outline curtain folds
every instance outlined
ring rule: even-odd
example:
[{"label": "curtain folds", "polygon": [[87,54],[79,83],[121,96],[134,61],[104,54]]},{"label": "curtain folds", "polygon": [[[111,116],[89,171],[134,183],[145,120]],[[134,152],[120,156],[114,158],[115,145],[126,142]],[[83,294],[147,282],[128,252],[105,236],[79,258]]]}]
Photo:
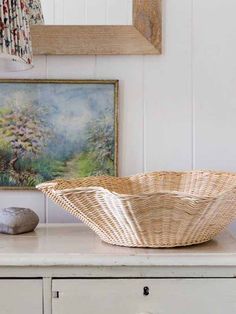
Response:
[{"label": "curtain folds", "polygon": [[23,69],[32,68],[32,48],[30,34],[30,24],[43,24],[43,17],[42,13],[41,4],[39,0],[0,0],[0,58],[2,62],[0,62],[0,68],[4,61],[5,64],[9,63],[13,63],[10,66],[14,67],[14,63],[20,63],[16,65],[19,69],[21,64]]}]

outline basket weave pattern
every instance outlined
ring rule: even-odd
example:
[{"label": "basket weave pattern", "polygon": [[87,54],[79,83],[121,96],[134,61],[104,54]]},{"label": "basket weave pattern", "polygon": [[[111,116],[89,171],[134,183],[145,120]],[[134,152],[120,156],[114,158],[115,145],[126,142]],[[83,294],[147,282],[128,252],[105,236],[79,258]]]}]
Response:
[{"label": "basket weave pattern", "polygon": [[44,192],[51,199],[66,210],[81,220],[97,233],[102,240],[108,243],[122,246],[137,247],[170,247],[191,245],[208,241],[212,239],[232,221],[236,218],[236,174],[197,171],[192,172],[158,172],[125,178],[103,177],[93,177],[81,179],[66,180],[62,179],[39,185],[37,188]]}]

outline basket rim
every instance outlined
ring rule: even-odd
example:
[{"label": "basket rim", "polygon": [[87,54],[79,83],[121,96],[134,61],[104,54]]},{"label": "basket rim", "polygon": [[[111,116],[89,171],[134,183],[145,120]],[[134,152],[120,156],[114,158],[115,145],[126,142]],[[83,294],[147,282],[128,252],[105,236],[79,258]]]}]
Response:
[{"label": "basket rim", "polygon": [[[138,174],[130,176],[125,177],[121,177],[101,176],[95,177],[79,178],[65,179],[61,178],[53,181],[42,183],[36,186],[37,189],[42,190],[49,190],[58,196],[69,195],[67,194],[76,193],[80,194],[87,193],[98,193],[105,194],[123,199],[141,199],[153,197],[158,196],[171,196],[175,197],[184,198],[194,201],[204,201],[215,200],[225,196],[229,193],[233,192],[236,188],[236,173],[234,172],[217,171],[209,170],[192,170],[190,171],[160,171]],[[93,185],[85,187],[59,189],[56,188],[59,183],[65,181],[75,181],[82,183],[85,179],[89,180],[91,178],[114,180],[121,180],[125,179],[130,180],[135,180],[136,178],[152,176],[154,175],[158,176],[167,175],[172,175],[170,174],[176,175],[195,174],[199,174],[206,175],[204,174],[222,175],[235,176],[235,185],[229,189],[226,190],[216,196],[200,196],[196,194],[192,193],[188,193],[172,190],[164,190],[156,192],[148,192],[136,194],[127,194],[117,193],[107,188],[104,188],[98,185]]]},{"label": "basket rim", "polygon": [[72,194],[86,194],[90,193],[105,194],[116,197],[118,197],[123,200],[128,199],[142,199],[154,197],[159,196],[169,196],[188,199],[194,201],[214,200],[219,198],[220,194],[216,197],[217,196],[201,196],[194,194],[190,194],[188,193],[171,190],[164,190],[152,193],[150,192],[135,194],[127,194],[117,193],[108,189],[102,188],[104,187],[92,186],[88,186],[90,187],[71,188],[73,189],[56,190],[52,189],[53,193],[58,196],[62,196]]},{"label": "basket rim", "polygon": [[63,178],[58,178],[54,180],[42,183],[36,185],[36,188],[39,189],[49,186],[54,186],[60,182],[65,181],[75,181],[82,182],[86,179],[88,180],[91,178],[99,178],[115,180],[126,179],[134,179],[139,177],[157,175],[168,175],[172,174],[174,175],[195,174],[207,174],[222,175],[235,176],[236,178],[236,172],[224,171],[206,170],[202,169],[204,170],[200,170],[172,171],[159,171],[147,172],[139,173],[134,175],[126,176],[118,176],[120,177],[101,175],[103,176],[91,176],[87,177],[69,178],[71,179]]}]

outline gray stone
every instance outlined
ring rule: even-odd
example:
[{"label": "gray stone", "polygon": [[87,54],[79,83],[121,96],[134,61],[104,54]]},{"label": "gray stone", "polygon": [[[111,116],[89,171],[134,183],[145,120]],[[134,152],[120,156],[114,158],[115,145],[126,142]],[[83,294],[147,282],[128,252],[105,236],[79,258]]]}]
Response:
[{"label": "gray stone", "polygon": [[12,207],[8,208],[0,209],[0,233],[10,234],[13,235],[25,233],[33,231],[37,226],[39,222],[39,218],[37,214],[33,211],[31,209],[23,208]]}]

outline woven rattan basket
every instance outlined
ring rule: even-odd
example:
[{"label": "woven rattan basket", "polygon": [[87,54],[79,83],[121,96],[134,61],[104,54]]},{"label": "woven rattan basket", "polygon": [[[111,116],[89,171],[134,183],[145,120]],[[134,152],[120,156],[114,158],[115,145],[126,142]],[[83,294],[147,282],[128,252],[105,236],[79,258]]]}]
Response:
[{"label": "woven rattan basket", "polygon": [[134,247],[170,247],[192,245],[210,240],[236,218],[236,174],[196,171],[183,173],[169,172],[159,172],[123,178],[107,177],[92,177],[81,179],[65,180],[61,179],[36,186],[54,201],[66,210],[80,219],[96,232],[103,241],[116,245]]}]

